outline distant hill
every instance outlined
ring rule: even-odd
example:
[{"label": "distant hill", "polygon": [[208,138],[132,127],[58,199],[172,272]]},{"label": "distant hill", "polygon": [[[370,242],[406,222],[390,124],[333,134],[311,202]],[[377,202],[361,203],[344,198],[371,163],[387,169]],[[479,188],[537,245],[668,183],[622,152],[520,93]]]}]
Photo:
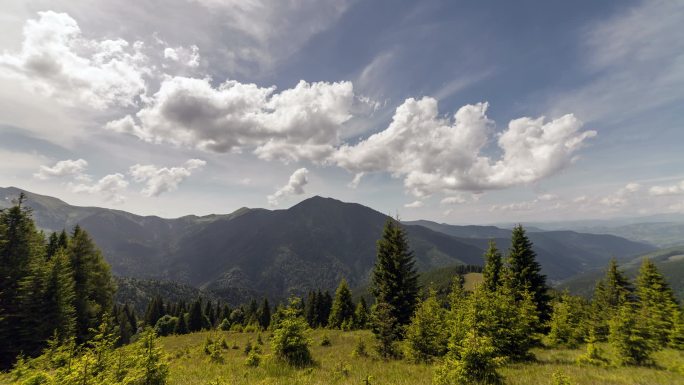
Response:
[{"label": "distant hill", "polygon": [[[312,288],[334,290],[341,278],[346,278],[352,286],[363,286],[367,281],[375,259],[376,242],[381,234],[386,215],[359,204],[342,202],[331,198],[313,197],[285,210],[272,210],[243,208],[226,215],[192,216],[170,219],[153,216],[140,216],[123,211],[92,207],[72,206],[58,199],[27,192],[27,205],[33,208],[36,221],[39,227],[48,231],[72,228],[77,223],[89,232],[102,250],[116,275],[141,279],[178,282],[213,293],[232,302],[238,302],[242,298],[266,295],[272,298],[283,298],[291,294],[302,294]],[[494,238],[504,252],[508,246],[510,230],[489,226],[452,226],[423,221],[404,224],[420,271],[428,271],[447,266],[460,265],[481,265],[484,251],[490,238]],[[530,234],[544,271],[552,281],[558,281],[605,264],[611,256],[625,257],[651,251],[654,247],[613,236],[554,231]],[[9,205],[21,190],[14,188],[0,188],[0,207]]]},{"label": "distant hill", "polygon": [[[680,300],[684,300],[684,246],[679,246],[660,250],[642,255],[620,264],[620,268],[625,272],[627,276],[633,279],[637,274],[643,258],[649,258],[654,262],[666,278]],[[590,297],[596,284],[605,275],[605,268],[593,270],[579,274],[566,280],[559,285],[558,289],[562,290],[566,289],[574,294]]]},{"label": "distant hill", "polygon": [[[615,257],[620,260],[628,260],[637,255],[655,250],[655,247],[643,243],[631,241],[612,235],[579,233],[572,231],[528,231],[527,235],[534,244],[534,249],[543,268],[544,273],[553,281],[558,281],[581,272],[604,266],[611,257]],[[413,225],[417,224],[439,232],[457,237],[462,241],[486,250],[488,240],[494,240],[504,255],[510,243],[511,231],[493,226],[457,226],[422,220],[408,223]]]}]

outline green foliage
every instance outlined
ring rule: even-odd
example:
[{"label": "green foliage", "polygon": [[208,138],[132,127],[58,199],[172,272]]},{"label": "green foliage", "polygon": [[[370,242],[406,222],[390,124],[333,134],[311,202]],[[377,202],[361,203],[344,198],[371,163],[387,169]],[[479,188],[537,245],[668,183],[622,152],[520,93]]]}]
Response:
[{"label": "green foliage", "polygon": [[178,317],[174,317],[167,314],[159,318],[154,327],[155,332],[160,336],[167,336],[174,333],[174,332],[178,327],[178,323],[180,322]]},{"label": "green foliage", "polygon": [[503,362],[496,354],[496,349],[490,337],[483,336],[479,336],[475,330],[470,330],[457,350],[451,352],[442,365],[436,371],[433,383],[437,385],[461,385],[484,384],[491,385],[502,384],[502,378],[495,369]]},{"label": "green foliage", "polygon": [[368,353],[366,347],[366,345],[363,339],[359,338],[356,343],[351,353],[352,357],[368,357]]},{"label": "green foliage", "polygon": [[231,325],[229,320],[226,318],[224,318],[219,325],[219,330],[226,331],[230,330]]},{"label": "green foliage", "polygon": [[258,367],[261,361],[261,355],[257,349],[252,349],[247,356],[245,360],[245,365],[249,367]]},{"label": "green foliage", "polygon": [[609,323],[609,341],[615,353],[618,365],[646,365],[652,363],[652,353],[656,350],[656,346],[650,337],[648,326],[645,321],[644,314],[640,314],[636,305],[628,301],[620,307],[616,315]]},{"label": "green foliage", "polygon": [[188,318],[188,329],[190,332],[194,332],[202,330],[205,326],[204,314],[203,312],[201,299],[197,299],[191,306],[190,311]]},{"label": "green foliage", "polygon": [[383,359],[398,358],[399,354],[396,347],[396,343],[399,338],[399,332],[400,328],[393,312],[393,308],[388,303],[383,302],[375,304],[372,315],[372,331],[374,334],[377,342],[376,346],[376,350]]},{"label": "green foliage", "polygon": [[288,307],[283,309],[283,317],[277,324],[273,330],[271,345],[272,350],[276,358],[296,367],[304,367],[314,363],[309,348],[310,344],[310,340],[307,335],[309,328],[307,323],[302,315],[299,299],[292,299]]},{"label": "green foliage", "polygon": [[592,326],[599,340],[605,340],[609,334],[608,326],[608,322],[614,318],[620,306],[630,299],[630,295],[633,290],[629,281],[620,270],[614,257],[610,261],[604,278],[597,283],[592,300],[591,308]]},{"label": "green foliage", "polygon": [[328,322],[328,326],[332,328],[340,329],[345,322],[353,322],[354,312],[354,305],[352,301],[352,294],[345,279],[342,279],[335,293],[335,294],[330,313]]},{"label": "green foliage", "polygon": [[326,335],[324,335],[322,340],[321,341],[320,345],[328,347],[332,345],[330,338]]},{"label": "green foliage", "polygon": [[181,313],[178,318],[178,322],[174,331],[174,334],[185,334],[189,333],[189,329],[187,320],[189,315],[187,314],[189,313]]},{"label": "green foliage", "polygon": [[267,298],[264,299],[258,313],[258,321],[261,328],[265,330],[269,327],[271,318],[271,309]]},{"label": "green foliage", "polygon": [[547,292],[546,278],[541,272],[541,266],[536,260],[536,254],[532,248],[532,243],[526,235],[522,225],[518,225],[513,228],[512,234],[511,243],[506,263],[504,275],[505,284],[511,289],[511,292],[517,300],[521,300],[524,292],[529,292],[535,305],[539,322],[534,328],[538,331],[542,331],[544,323],[550,318],[551,313],[549,296]]},{"label": "green foliage", "polygon": [[676,307],[674,311],[672,316],[673,318],[672,322],[673,326],[669,336],[670,346],[676,349],[684,350],[684,313],[680,307]]},{"label": "green foliage", "polygon": [[501,254],[496,247],[496,244],[493,240],[488,243],[488,248],[484,256],[485,265],[482,271],[485,288],[488,290],[493,291],[502,285],[502,278],[503,263]]},{"label": "green foliage", "polygon": [[586,306],[584,302],[580,297],[572,296],[566,292],[561,295],[561,297],[553,303],[553,311],[550,323],[550,331],[548,336],[549,344],[559,346],[575,347],[583,342],[588,332],[587,327],[588,327]]},{"label": "green foliage", "polygon": [[640,269],[636,281],[636,295],[638,298],[645,324],[650,338],[656,346],[665,346],[668,342],[670,333],[673,328],[673,315],[678,307],[673,293],[662,274],[658,270],[654,263],[648,259],[644,259]]},{"label": "green foliage", "polygon": [[592,331],[589,336],[587,341],[586,352],[578,357],[576,361],[579,365],[583,365],[604,366],[608,365],[608,359],[604,356],[602,351],[596,344],[597,340],[594,332]]},{"label": "green foliage", "polygon": [[368,307],[364,297],[361,297],[356,307],[354,314],[354,329],[364,329],[368,327],[369,320],[370,316]]},{"label": "green foliage", "polygon": [[377,305],[384,304],[383,312],[388,312],[395,321],[394,325],[397,329],[394,334],[400,338],[403,334],[402,327],[409,324],[417,303],[418,287],[417,281],[418,277],[415,266],[415,259],[413,253],[410,249],[406,233],[399,222],[389,217],[385,225],[381,239],[377,243],[377,258],[372,275],[371,292],[375,297]]},{"label": "green foliage", "polygon": [[419,304],[413,317],[411,322],[408,326],[406,332],[407,357],[415,362],[422,362],[427,363],[432,362],[435,357],[443,356],[447,350],[448,336],[448,331],[444,322],[446,318],[446,311],[442,307],[438,301],[436,291],[431,289],[427,298]]},{"label": "green foliage", "polygon": [[568,376],[564,374],[561,370],[556,370],[552,375],[552,385],[572,385],[572,384]]}]

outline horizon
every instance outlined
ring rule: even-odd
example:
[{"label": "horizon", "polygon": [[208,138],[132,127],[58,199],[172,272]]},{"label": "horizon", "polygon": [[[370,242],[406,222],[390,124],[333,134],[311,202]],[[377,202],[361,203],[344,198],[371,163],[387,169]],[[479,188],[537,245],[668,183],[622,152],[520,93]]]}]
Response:
[{"label": "horizon", "polygon": [[555,4],[532,0],[517,4],[430,1],[418,3],[335,1],[285,3],[263,0],[246,3],[218,0],[171,0],[160,7],[145,3],[120,7],[115,1],[11,0],[2,5],[5,30],[0,43],[0,185],[15,185],[82,206],[98,206],[165,218],[216,213],[242,207],[286,208],[314,194],[362,204],[382,212],[397,212],[407,220],[423,219],[452,224],[482,224],[595,220],[684,213],[683,131],[684,72],[682,68],[684,5],[668,1],[582,2]]}]

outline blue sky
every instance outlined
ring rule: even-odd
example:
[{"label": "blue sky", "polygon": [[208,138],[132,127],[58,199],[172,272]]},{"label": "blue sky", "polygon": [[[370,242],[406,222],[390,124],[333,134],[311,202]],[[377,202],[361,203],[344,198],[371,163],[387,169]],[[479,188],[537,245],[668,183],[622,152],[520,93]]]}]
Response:
[{"label": "blue sky", "polygon": [[0,186],[16,186],[81,205],[96,205],[167,217],[230,212],[242,206],[284,208],[310,196],[321,195],[360,203],[409,219],[423,218],[452,223],[480,223],[621,217],[684,211],[684,14],[684,4],[676,1],[566,2],[532,1],[299,1],[177,0],[136,4],[111,1],[11,1],[3,3],[0,59]]}]

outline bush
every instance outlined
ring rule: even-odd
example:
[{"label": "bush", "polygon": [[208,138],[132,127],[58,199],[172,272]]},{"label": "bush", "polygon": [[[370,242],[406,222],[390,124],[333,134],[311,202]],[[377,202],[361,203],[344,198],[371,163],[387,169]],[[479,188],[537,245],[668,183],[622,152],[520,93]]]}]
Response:
[{"label": "bush", "polygon": [[608,360],[602,355],[600,348],[596,346],[596,337],[592,332],[587,342],[586,354],[580,355],[577,359],[577,363],[581,365],[587,365],[604,366],[608,364]]},{"label": "bush", "polygon": [[226,318],[224,318],[219,325],[219,329],[223,331],[227,331],[231,330],[231,325],[230,321]]},{"label": "bush", "polygon": [[352,352],[352,357],[368,357],[368,353],[366,347],[366,345],[363,339],[359,338]]},{"label": "bush", "polygon": [[571,385],[570,379],[563,372],[559,370],[558,370],[552,374],[552,385]]},{"label": "bush", "polygon": [[154,329],[157,335],[162,336],[167,336],[173,334],[178,324],[179,320],[177,317],[173,317],[167,314],[160,318],[155,325]]},{"label": "bush", "polygon": [[245,360],[245,365],[249,367],[258,367],[260,363],[261,359],[261,356],[257,349],[252,349],[247,356]]},{"label": "bush", "polygon": [[320,345],[326,347],[332,346],[330,338],[326,335],[324,335]]}]

